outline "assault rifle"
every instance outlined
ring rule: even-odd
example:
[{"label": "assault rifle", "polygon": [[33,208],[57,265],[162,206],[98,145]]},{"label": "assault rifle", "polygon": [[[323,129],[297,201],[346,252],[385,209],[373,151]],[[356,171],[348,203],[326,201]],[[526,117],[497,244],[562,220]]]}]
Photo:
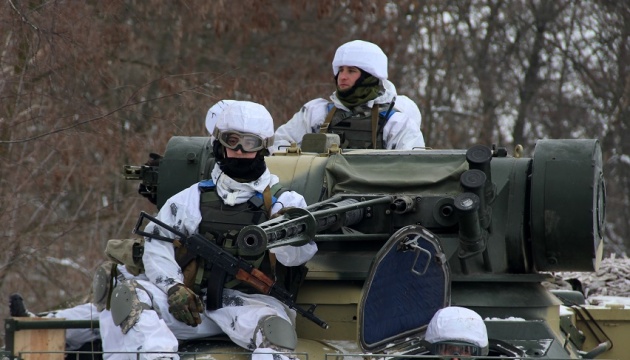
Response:
[{"label": "assault rifle", "polygon": [[[236,257],[219,246],[198,234],[187,236],[183,233],[152,216],[142,211],[133,232],[139,235],[158,240],[174,243],[179,242],[189,251],[199,256],[214,267],[219,267],[228,274],[252,287],[261,293],[272,296],[294,310],[301,315],[323,328],[328,329],[329,325],[324,321],[316,316],[314,312],[316,305],[311,305],[308,310],[302,308],[296,305],[292,294],[277,285],[275,281],[246,261],[240,258]],[[154,234],[141,230],[141,227],[145,218],[176,235],[179,239],[172,239],[158,234]]]}]

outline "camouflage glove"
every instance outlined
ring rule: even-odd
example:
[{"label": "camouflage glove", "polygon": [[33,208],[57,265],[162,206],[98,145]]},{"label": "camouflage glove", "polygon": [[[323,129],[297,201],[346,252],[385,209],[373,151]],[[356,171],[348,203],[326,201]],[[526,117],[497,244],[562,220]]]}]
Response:
[{"label": "camouflage glove", "polygon": [[200,313],[203,311],[203,305],[200,299],[192,290],[181,284],[177,284],[168,290],[168,297],[169,311],[176,319],[194,327],[201,323]]}]

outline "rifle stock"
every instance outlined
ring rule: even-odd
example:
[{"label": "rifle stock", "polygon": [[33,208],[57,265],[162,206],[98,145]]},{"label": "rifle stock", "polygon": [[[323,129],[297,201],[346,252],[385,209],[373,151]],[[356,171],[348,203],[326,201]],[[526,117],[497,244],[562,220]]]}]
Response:
[{"label": "rifle stock", "polygon": [[200,256],[206,261],[223,269],[226,273],[247,284],[261,293],[272,296],[324,329],[329,327],[326,322],[314,315],[314,310],[317,305],[312,305],[308,310],[297,306],[292,295],[284,289],[278,286],[275,281],[246,261],[234,256],[216,244],[210,241],[198,234],[187,236],[183,233],[152,216],[142,211],[133,232],[136,234],[161,241],[174,242],[174,240],[165,236],[150,233],[140,229],[145,218],[172,233],[178,238],[182,245],[192,252]]}]

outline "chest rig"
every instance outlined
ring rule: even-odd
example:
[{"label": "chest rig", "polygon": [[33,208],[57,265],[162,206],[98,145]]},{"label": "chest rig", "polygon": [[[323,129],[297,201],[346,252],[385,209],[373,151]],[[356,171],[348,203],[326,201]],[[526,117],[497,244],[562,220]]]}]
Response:
[{"label": "chest rig", "polygon": [[[200,182],[200,210],[202,217],[198,231],[203,236],[234,255],[240,257],[262,271],[288,290],[293,286],[287,279],[288,268],[277,262],[274,255],[267,251],[260,256],[248,257],[240,254],[236,242],[238,233],[244,226],[262,223],[270,218],[271,208],[283,191],[279,184],[267,188],[261,193],[257,193],[245,203],[231,206],[225,204],[216,192],[216,185],[211,181]],[[222,307],[222,296],[224,288],[233,288],[246,293],[253,292],[252,288],[229,276],[225,276],[225,272],[200,258],[183,247],[178,247],[176,251],[176,259],[184,274],[184,284],[198,294],[206,294],[206,309],[211,310]]]},{"label": "chest rig", "polygon": [[357,106],[350,111],[346,111],[335,107],[333,103],[328,104],[328,113],[325,120],[320,127],[320,133],[333,133],[339,135],[341,142],[341,148],[354,149],[381,149],[385,148],[383,141],[383,129],[386,123],[393,114],[397,111],[394,107],[394,102],[383,104],[375,104],[371,109],[366,105]]}]

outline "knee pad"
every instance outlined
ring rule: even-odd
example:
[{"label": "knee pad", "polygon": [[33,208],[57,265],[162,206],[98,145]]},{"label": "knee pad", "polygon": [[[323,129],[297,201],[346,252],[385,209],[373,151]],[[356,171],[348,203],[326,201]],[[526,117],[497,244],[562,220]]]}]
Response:
[{"label": "knee pad", "polygon": [[123,334],[126,334],[138,321],[143,310],[152,308],[151,306],[140,301],[136,293],[136,289],[140,289],[144,290],[144,288],[134,280],[130,280],[121,282],[112,292],[111,301],[111,313],[114,324],[121,327]]},{"label": "knee pad", "polygon": [[260,325],[263,341],[263,347],[279,347],[283,349],[295,350],[297,343],[297,335],[295,330],[291,323],[284,319],[276,315],[272,315],[261,320]]},{"label": "knee pad", "polygon": [[105,262],[96,269],[92,284],[93,298],[93,303],[96,307],[99,312],[105,309],[109,298],[110,287],[112,281],[111,277],[112,263],[110,262]]}]

